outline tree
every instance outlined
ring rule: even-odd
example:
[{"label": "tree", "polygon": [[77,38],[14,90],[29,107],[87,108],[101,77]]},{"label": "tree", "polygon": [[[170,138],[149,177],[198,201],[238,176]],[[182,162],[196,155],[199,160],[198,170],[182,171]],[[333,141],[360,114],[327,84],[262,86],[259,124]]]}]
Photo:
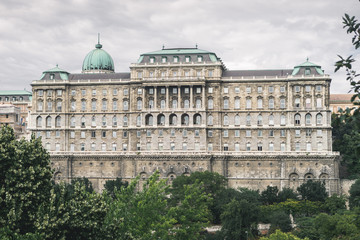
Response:
[{"label": "tree", "polygon": [[267,189],[262,192],[261,191],[261,196],[260,198],[263,204],[268,205],[270,205],[276,202],[278,202],[278,198],[279,188],[278,190],[277,186],[267,186]]},{"label": "tree", "polygon": [[328,195],[326,191],[326,189],[323,182],[309,180],[298,187],[297,190],[302,198],[303,200],[316,201],[324,202]]},{"label": "tree", "polygon": [[260,211],[259,205],[253,202],[250,202],[244,199],[238,201],[233,199],[230,203],[226,205],[224,211],[221,216],[222,226],[221,232],[226,239],[232,239],[236,240],[247,239],[247,236],[256,233],[257,228],[258,218]]},{"label": "tree", "polygon": [[270,220],[271,225],[270,232],[274,232],[275,230],[279,229],[283,232],[290,232],[292,229],[292,225],[291,220],[289,214],[282,210],[278,210],[280,211],[276,211],[271,215]]},{"label": "tree", "polygon": [[272,234],[268,237],[263,237],[258,240],[310,240],[307,238],[302,239],[290,233],[285,233],[279,230],[276,230],[276,232]]},{"label": "tree", "polygon": [[360,207],[360,179],[357,179],[354,184],[350,187],[349,194],[350,194],[349,199],[349,205],[351,209],[355,208],[356,207]]},{"label": "tree", "polygon": [[120,178],[116,178],[116,180],[109,180],[105,182],[104,187],[108,195],[109,194],[113,199],[115,196],[115,192],[116,190],[120,190],[123,187],[127,188],[126,187],[128,186],[128,182],[126,181],[122,181],[122,179]]},{"label": "tree", "polygon": [[333,195],[327,198],[326,199],[323,205],[323,207],[324,211],[332,215],[339,212],[340,211],[346,210],[346,198],[344,195],[340,195],[334,194]]},{"label": "tree", "polygon": [[23,139],[16,141],[12,127],[3,126],[0,132],[0,207],[0,227],[6,226],[15,231],[21,234],[35,232],[34,222],[38,209],[41,204],[49,199],[50,195],[52,172],[50,165],[49,155],[42,146],[40,138],[31,137],[30,142]]}]

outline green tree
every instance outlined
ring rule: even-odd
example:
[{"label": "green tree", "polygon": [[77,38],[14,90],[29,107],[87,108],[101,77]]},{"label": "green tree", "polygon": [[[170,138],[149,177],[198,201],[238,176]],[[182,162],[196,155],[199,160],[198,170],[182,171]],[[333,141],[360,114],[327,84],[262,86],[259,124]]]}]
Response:
[{"label": "green tree", "polygon": [[278,202],[278,196],[279,190],[277,186],[267,186],[267,189],[262,192],[261,191],[261,196],[260,198],[263,204],[268,205],[270,205],[274,203]]},{"label": "green tree", "polygon": [[346,197],[342,195],[333,194],[333,195],[327,198],[326,199],[323,205],[323,210],[328,213],[333,215],[334,214],[340,212],[338,211],[342,211],[346,210]]},{"label": "green tree", "polygon": [[296,228],[294,232],[295,235],[300,238],[306,238],[306,237],[312,240],[318,240],[320,239],[320,235],[318,231],[315,226],[315,217],[302,217],[296,219]]},{"label": "green tree", "polygon": [[294,200],[298,199],[298,197],[297,193],[295,193],[293,189],[289,188],[283,188],[283,190],[281,190],[278,194],[278,202],[284,202],[289,199],[293,199]]},{"label": "green tree", "polygon": [[42,146],[40,138],[31,137],[30,142],[23,139],[19,140],[15,140],[13,129],[9,127],[3,126],[0,132],[0,191],[0,227],[7,226],[11,229],[21,234],[35,232],[34,223],[38,209],[41,204],[49,199],[50,195],[52,172],[50,165],[49,155]]},{"label": "green tree", "polygon": [[126,187],[128,186],[128,182],[126,181],[122,181],[122,179],[121,178],[117,178],[114,180],[109,180],[105,182],[104,187],[104,188],[109,195],[114,198],[115,196],[115,191],[116,189],[119,190],[123,187],[127,188]]},{"label": "green tree", "polygon": [[270,216],[270,222],[271,226],[270,228],[270,232],[274,232],[275,230],[279,229],[283,232],[290,232],[292,229],[292,224],[290,219],[290,215],[283,210],[279,210],[279,211],[272,212],[274,213]]},{"label": "green tree", "polygon": [[349,205],[351,209],[355,208],[356,207],[360,207],[360,179],[357,179],[354,184],[350,187],[349,194],[350,194],[349,199]]},{"label": "green tree", "polygon": [[253,202],[250,202],[244,199],[238,201],[233,199],[230,203],[226,205],[224,211],[221,216],[222,226],[221,230],[225,238],[228,239],[238,240],[239,239],[246,239],[248,235],[251,236],[255,234],[257,230],[258,219],[260,212],[259,205]]},{"label": "green tree", "polygon": [[303,200],[316,201],[324,202],[328,196],[324,183],[320,181],[314,181],[310,180],[300,185],[297,189],[300,195]]},{"label": "green tree", "polygon": [[307,238],[302,239],[290,233],[285,233],[279,230],[276,230],[276,232],[272,234],[268,237],[262,237],[258,240],[310,240]]}]

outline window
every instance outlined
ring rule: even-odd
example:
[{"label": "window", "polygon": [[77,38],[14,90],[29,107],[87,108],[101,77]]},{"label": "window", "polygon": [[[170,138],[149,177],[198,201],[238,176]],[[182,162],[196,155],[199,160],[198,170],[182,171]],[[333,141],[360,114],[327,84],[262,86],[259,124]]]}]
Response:
[{"label": "window", "polygon": [[187,94],[189,94],[189,88],[187,87],[184,88],[184,93]]},{"label": "window", "polygon": [[251,98],[247,98],[246,101],[246,107],[247,109],[251,109]]},{"label": "window", "polygon": [[208,117],[208,125],[213,125],[213,117],[214,116],[210,115]]},{"label": "window", "polygon": [[129,146],[125,143],[124,142],[122,146],[123,150],[123,151],[127,151],[128,147]]},{"label": "window", "polygon": [[258,137],[262,137],[263,135],[263,131],[262,130],[258,130]]},{"label": "window", "polygon": [[190,62],[191,59],[190,56],[186,56],[185,58],[185,62],[188,62],[186,63]]},{"label": "window", "polygon": [[316,85],[316,91],[319,92],[322,90],[322,86],[320,85]]},{"label": "window", "polygon": [[171,137],[174,137],[175,135],[175,129],[171,129],[170,132]]},{"label": "window", "polygon": [[320,129],[318,130],[317,131],[317,137],[322,137],[322,130]]},{"label": "window", "polygon": [[113,94],[114,96],[118,94],[118,92],[117,88],[114,88],[113,90]]},{"label": "window", "polygon": [[213,144],[212,143],[208,143],[208,151],[213,151]]},{"label": "window", "polygon": [[209,70],[208,73],[208,77],[213,77],[213,70]]},{"label": "window", "polygon": [[123,91],[123,95],[126,96],[128,95],[129,91],[129,89],[128,88],[124,88]]},{"label": "window", "polygon": [[223,133],[223,137],[226,137],[227,139],[228,135],[228,130],[224,130]]},{"label": "window", "polygon": [[240,109],[240,98],[235,98],[234,107],[236,109]]},{"label": "window", "polygon": [[187,150],[187,143],[183,143],[182,146],[182,150],[185,151]]},{"label": "window", "polygon": [[274,144],[270,142],[269,145],[269,149],[267,150],[271,151],[274,151]]},{"label": "window", "polygon": [[249,126],[251,125],[251,116],[249,113],[246,117],[246,125]]},{"label": "window", "polygon": [[310,85],[306,85],[305,88],[305,92],[311,92],[311,86]]},{"label": "window", "polygon": [[128,132],[127,131],[123,131],[123,138],[127,138],[128,136]]},{"label": "window", "polygon": [[81,90],[81,95],[84,96],[86,95],[86,90],[84,89]]},{"label": "window", "polygon": [[208,109],[213,109],[213,100],[214,99],[210,98],[208,100]]},{"label": "window", "polygon": [[322,151],[323,149],[322,144],[323,143],[319,142],[317,144],[317,149],[318,151]]},{"label": "window", "polygon": [[52,111],[52,101],[47,101],[47,111]]},{"label": "window", "polygon": [[177,99],[173,99],[172,102],[172,108],[175,109],[177,108]]},{"label": "window", "polygon": [[[84,111],[86,110],[86,102],[87,101],[83,100],[81,102],[81,110]],[[75,108],[74,106],[74,110],[75,112]]]},{"label": "window", "polygon": [[224,87],[223,89],[223,93],[226,94],[228,94],[229,90],[229,88],[228,87]]},{"label": "window", "polygon": [[246,137],[251,137],[251,130],[246,130]]},{"label": "window", "polygon": [[149,88],[148,91],[149,95],[153,95],[154,93],[154,88]]},{"label": "window", "polygon": [[199,77],[201,76],[201,71],[199,70],[196,72],[196,76]]},{"label": "window", "polygon": [[295,151],[300,151],[300,144],[301,143],[297,142],[295,144]]},{"label": "window", "polygon": [[102,110],[107,110],[107,100],[102,100]]},{"label": "window", "polygon": [[149,151],[151,150],[151,143],[149,141],[146,145],[146,150]]},{"label": "window", "polygon": [[274,130],[269,130],[269,137],[274,137]]},{"label": "window", "polygon": [[112,120],[112,124],[113,126],[117,126],[117,117],[115,116],[113,116]]},{"label": "window", "polygon": [[261,94],[263,90],[262,87],[263,86],[259,86],[257,87],[257,91],[260,95]]},{"label": "window", "polygon": [[148,126],[152,126],[153,124],[153,116],[149,114],[150,115],[146,115],[145,119],[146,123],[144,123]]},{"label": "window", "polygon": [[58,101],[57,104],[57,111],[62,111],[62,101]]},{"label": "window", "polygon": [[299,108],[300,106],[300,98],[295,98],[295,102],[294,106],[295,108]]},{"label": "window", "polygon": [[317,125],[321,125],[322,123],[322,117],[323,119],[322,114],[321,115],[320,113],[316,115],[316,121]]},{"label": "window", "polygon": [[107,94],[107,89],[103,89],[103,96],[106,96]]},{"label": "window", "polygon": [[224,119],[223,123],[225,126],[229,125],[229,119],[228,115],[224,115]]},{"label": "window", "polygon": [[257,120],[257,125],[262,125],[263,123],[263,119],[262,115],[258,115]]},{"label": "window", "polygon": [[246,143],[246,151],[251,151],[251,143]]},{"label": "window", "polygon": [[283,93],[284,93],[286,88],[284,87],[286,86],[280,86],[280,92]]},{"label": "window", "polygon": [[280,107],[281,109],[285,109],[286,107],[285,98],[281,98],[280,101]]},{"label": "window", "polygon": [[201,123],[201,115],[199,114],[195,114],[194,117],[194,125],[200,125]]},{"label": "window", "polygon": [[126,100],[124,100],[123,103],[123,110],[129,110],[129,102]]},{"label": "window", "polygon": [[42,111],[43,109],[43,101],[38,101],[37,105],[37,109],[38,111]]},{"label": "window", "polygon": [[103,116],[102,119],[102,126],[106,126],[107,124],[107,120],[105,116]]},{"label": "window", "polygon": [[81,143],[80,146],[80,151],[85,151],[85,143]]},{"label": "window", "polygon": [[85,116],[81,117],[81,127],[85,127],[85,117],[83,117]]},{"label": "window", "polygon": [[262,151],[262,143],[258,143],[258,151]]},{"label": "window", "polygon": [[274,98],[269,98],[269,109],[273,109],[274,107]]},{"label": "window", "polygon": [[306,137],[311,137],[312,130],[310,129],[306,129]]},{"label": "window", "polygon": [[322,99],[321,98],[317,98],[317,106],[315,107],[320,108],[322,107]]},{"label": "window", "polygon": [[93,89],[92,91],[92,95],[95,96],[96,94],[96,89]]},{"label": "window", "polygon": [[201,108],[202,102],[201,104],[201,99],[196,99],[196,109],[201,109]]},{"label": "window", "polygon": [[70,119],[70,125],[71,127],[75,127],[75,118],[73,115]]},{"label": "window", "polygon": [[301,133],[300,129],[295,129],[295,137],[300,137],[300,133]]},{"label": "window", "polygon": [[80,138],[85,138],[85,131],[81,131],[80,134]]},{"label": "window", "polygon": [[166,102],[163,98],[160,102],[160,107],[161,109],[165,109],[166,105]]},{"label": "window", "polygon": [[123,120],[123,124],[124,128],[126,126],[128,126],[128,117],[126,116],[124,116]]},{"label": "window", "polygon": [[96,100],[92,100],[91,105],[91,110],[94,111],[96,110]]},{"label": "window", "polygon": [[225,143],[223,147],[224,151],[228,151],[229,150],[228,146],[229,145]]},{"label": "window", "polygon": [[286,123],[286,116],[285,115],[281,115],[280,118],[280,125],[285,125]]},{"label": "window", "polygon": [[46,118],[46,127],[51,127],[51,123],[52,119],[50,116]]},{"label": "window", "polygon": [[38,90],[38,96],[43,96],[43,90]]},{"label": "window", "polygon": [[294,91],[296,92],[300,92],[300,86],[294,86]]},{"label": "window", "polygon": [[274,91],[274,87],[273,86],[269,86],[268,89],[269,93],[273,93]]},{"label": "window", "polygon": [[71,101],[70,105],[71,109],[71,111],[75,111],[76,109],[76,102],[75,101]]},{"label": "window", "polygon": [[249,87],[246,87],[246,93],[251,93],[251,87],[247,86]]},{"label": "window", "polygon": [[240,137],[240,130],[235,130],[234,133],[235,138],[236,137]]},{"label": "window", "polygon": [[311,98],[306,98],[305,102],[306,106],[307,109],[311,108]]},{"label": "window", "polygon": [[230,99],[226,98],[224,100],[224,109],[229,109],[229,100]]},{"label": "window", "polygon": [[311,123],[311,114],[309,113],[305,115],[305,123],[306,125],[310,125]]},{"label": "window", "polygon": [[112,151],[116,151],[117,149],[117,145],[118,144],[114,143],[112,145]]},{"label": "window", "polygon": [[213,93],[213,87],[209,87],[208,89],[208,93],[211,93],[209,94]]},{"label": "window", "polygon": [[306,143],[306,151],[309,151],[307,152],[312,151],[312,148],[311,143],[307,142],[309,143]]},{"label": "window", "polygon": [[118,101],[117,100],[113,100],[113,108],[112,106],[113,109],[111,110],[118,110]]},{"label": "window", "polygon": [[187,130],[185,128],[182,133],[183,137],[187,137]]},{"label": "window", "polygon": [[76,144],[72,143],[70,145],[70,151],[75,151],[75,145]]},{"label": "window", "polygon": [[200,135],[200,130],[196,129],[195,129],[194,133],[195,137],[199,137]]},{"label": "window", "polygon": [[137,91],[138,95],[141,95],[142,93],[142,88],[138,88]]},{"label": "window", "polygon": [[263,109],[263,99],[262,98],[258,98],[257,101],[257,108],[261,109],[262,107]]},{"label": "window", "polygon": [[150,57],[149,61],[150,59],[150,63],[154,63],[155,62],[155,58],[154,57]]},{"label": "window", "polygon": [[91,120],[91,126],[94,127],[96,126],[96,119],[94,115]]},{"label": "window", "polygon": [[295,126],[296,125],[300,125],[300,122],[301,118],[300,114],[295,114],[294,119]]},{"label": "window", "polygon": [[286,146],[285,143],[281,143],[280,146],[280,151],[285,151],[286,150]]},{"label": "window", "polygon": [[59,89],[55,92],[57,92],[57,96],[62,96],[62,91],[63,90]]},{"label": "window", "polygon": [[271,114],[270,113],[268,120],[269,125],[272,126],[274,125],[274,116]]},{"label": "window", "polygon": [[173,62],[177,63],[179,61],[179,57],[178,56],[174,56],[173,58]]},{"label": "window", "polygon": [[212,137],[213,135],[213,131],[212,130],[208,130],[208,137]]},{"label": "window", "polygon": [[143,100],[139,99],[137,101],[137,110],[141,110],[142,108],[142,101]]},{"label": "window", "polygon": [[305,75],[310,75],[311,73],[311,72],[310,68],[306,68],[305,71]]},{"label": "window", "polygon": [[189,104],[190,106],[189,102],[188,98],[187,100],[186,98],[184,101],[184,107],[185,109],[189,109]]},{"label": "window", "polygon": [[240,88],[239,87],[235,87],[234,90],[234,91],[236,94],[240,93]]},{"label": "window", "polygon": [[167,57],[162,57],[161,60],[162,63],[166,63],[167,61]]},{"label": "window", "polygon": [[198,62],[202,62],[203,61],[203,57],[201,56],[197,56],[197,60]]},{"label": "window", "polygon": [[138,72],[137,73],[137,78],[142,78],[142,72],[140,71]]},{"label": "window", "polygon": [[140,127],[141,125],[141,117],[139,114],[136,119],[136,126]]},{"label": "window", "polygon": [[146,136],[149,137],[151,137],[151,130],[147,130],[146,132]]},{"label": "window", "polygon": [[185,76],[188,77],[190,76],[190,74],[189,70],[185,70]]},{"label": "window", "polygon": [[154,72],[152,71],[149,72],[149,77],[152,78],[154,76]]},{"label": "window", "polygon": [[117,131],[112,131],[112,136],[113,138],[117,138]]},{"label": "window", "polygon": [[160,142],[158,144],[158,150],[162,151],[163,149],[163,144],[164,143]]},{"label": "window", "polygon": [[95,131],[91,131],[91,138],[95,138],[96,136],[96,132]]},{"label": "window", "polygon": [[240,116],[239,115],[235,115],[235,116],[234,120],[235,126],[239,126],[240,124]]}]

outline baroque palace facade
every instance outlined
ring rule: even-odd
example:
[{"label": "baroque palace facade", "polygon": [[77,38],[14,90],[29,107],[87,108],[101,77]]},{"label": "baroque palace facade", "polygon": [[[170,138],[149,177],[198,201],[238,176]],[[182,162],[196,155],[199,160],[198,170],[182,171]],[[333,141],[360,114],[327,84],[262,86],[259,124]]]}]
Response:
[{"label": "baroque palace facade", "polygon": [[324,181],[330,194],[340,192],[338,153],[332,152],[331,113],[329,107],[329,91],[331,79],[316,65],[307,61],[291,69],[269,70],[228,70],[215,53],[195,48],[180,48],[168,49],[142,54],[137,62],[130,65],[130,73],[115,73],[113,59],[99,44],[85,57],[81,74],[73,74],[56,67],[44,72],[41,78],[32,82],[33,92],[33,108],[31,114],[30,128],[43,142],[44,146],[50,153],[56,180],[69,180],[76,177],[88,177],[96,189],[101,190],[105,181],[119,177],[128,181],[139,175],[143,181],[158,169],[162,178],[171,180],[177,176],[207,170],[220,173],[229,179],[229,186],[263,189],[268,185],[295,188],[308,179],[320,179]]}]

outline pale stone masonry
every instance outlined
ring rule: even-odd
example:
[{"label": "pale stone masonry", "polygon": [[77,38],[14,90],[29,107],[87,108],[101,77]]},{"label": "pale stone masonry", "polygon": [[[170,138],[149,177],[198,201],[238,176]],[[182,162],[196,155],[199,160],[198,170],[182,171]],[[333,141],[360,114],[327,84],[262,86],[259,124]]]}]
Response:
[{"label": "pale stone masonry", "polygon": [[138,62],[130,65],[130,73],[115,73],[112,58],[99,45],[85,57],[82,74],[71,74],[57,67],[44,72],[40,80],[33,81],[33,110],[31,114],[31,130],[41,137],[44,145],[50,152],[57,180],[84,176],[89,178],[97,189],[102,190],[105,180],[120,177],[128,181],[138,175],[145,179],[158,169],[162,177],[172,179],[179,175],[208,170],[220,173],[228,178],[230,186],[263,189],[268,185],[277,186],[281,189],[285,187],[296,187],[308,179],[323,179],[330,193],[339,193],[338,153],[332,152],[331,127],[331,115],[329,104],[330,77],[324,74],[320,67],[308,61],[291,69],[234,71],[228,70],[215,53],[193,48],[164,49],[140,55]]}]

